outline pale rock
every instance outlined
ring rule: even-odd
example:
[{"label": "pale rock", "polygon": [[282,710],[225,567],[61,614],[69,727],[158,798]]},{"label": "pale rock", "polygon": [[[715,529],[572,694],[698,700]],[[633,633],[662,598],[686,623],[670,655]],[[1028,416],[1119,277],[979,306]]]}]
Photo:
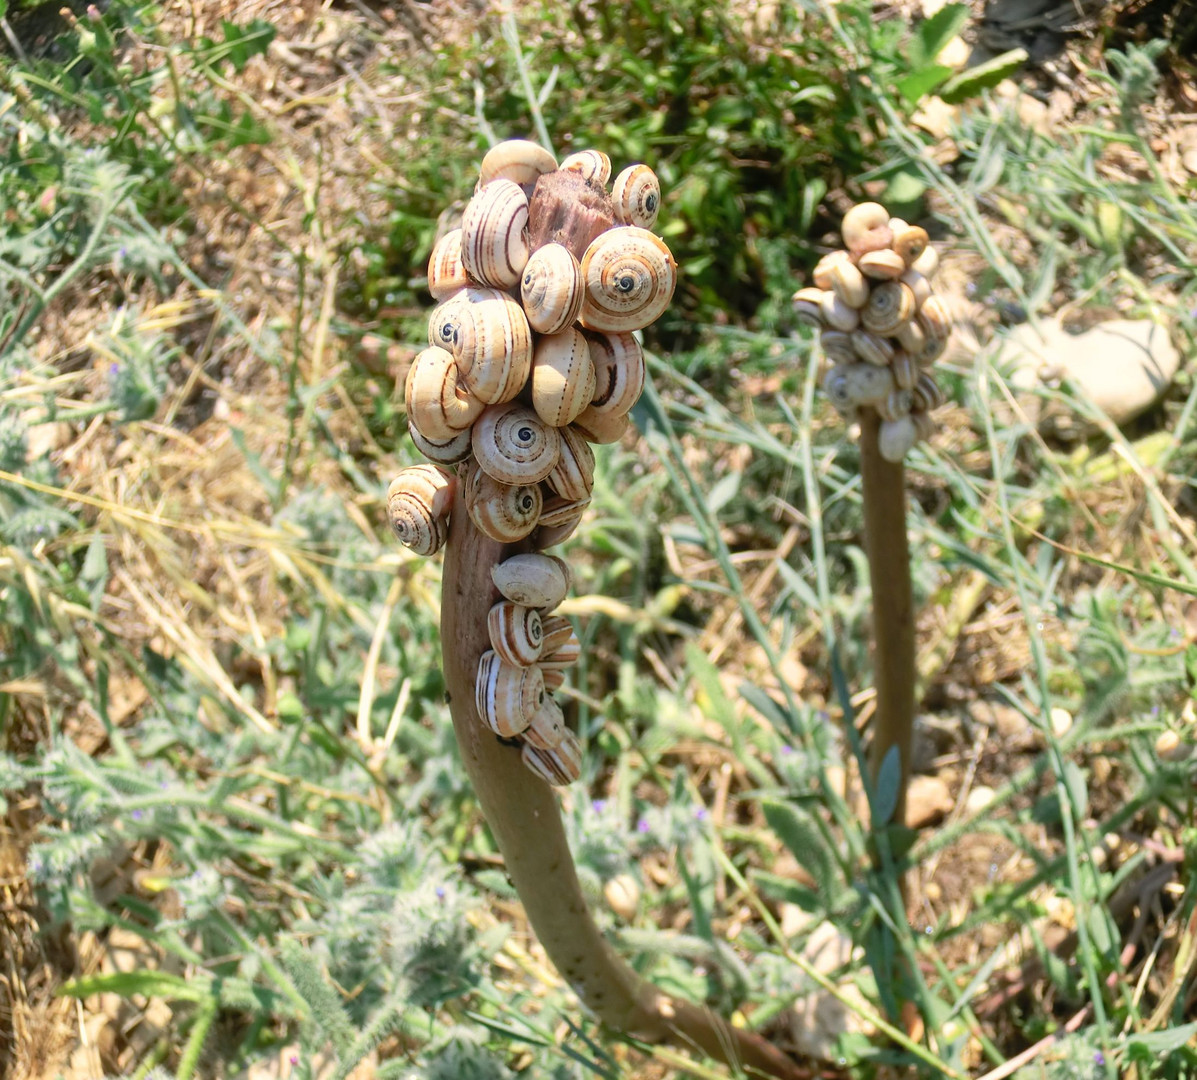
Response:
[{"label": "pale rock", "polygon": [[[790,1013],[790,1034],[799,1050],[808,1055],[826,1060],[832,1057],[837,1040],[844,1034],[857,1033],[869,1038],[875,1033],[874,1027],[850,1007],[819,987],[796,1000]],[[816,927],[803,947],[803,956],[815,970],[828,977],[851,969],[854,961],[859,961],[864,950],[854,950],[851,939],[826,920]],[[871,1006],[854,982],[845,978],[839,988],[844,996],[860,1010],[871,1010]]]},{"label": "pale rock", "polygon": [[1056,738],[1061,738],[1071,729],[1073,722],[1072,714],[1066,709],[1057,706],[1052,708],[1050,712],[1050,722],[1052,731]]},{"label": "pale rock", "polygon": [[932,95],[925,100],[911,116],[911,122],[939,141],[947,138],[959,113],[959,107],[948,103],[936,95]]},{"label": "pale rock", "polygon": [[961,70],[967,65],[971,50],[969,45],[957,34],[947,42],[936,58],[936,62],[956,70]]},{"label": "pale rock", "polygon": [[635,879],[629,874],[621,874],[615,876],[606,883],[603,890],[604,898],[609,908],[617,915],[626,921],[631,921],[636,915],[640,900],[640,888]]},{"label": "pale rock", "polygon": [[910,778],[907,794],[906,824],[912,828],[922,828],[939,822],[953,809],[954,802],[947,784],[940,777],[916,775]]},{"label": "pale rock", "polygon": [[1028,323],[1014,328],[999,345],[994,363],[1010,374],[1010,382],[1029,418],[1038,424],[1049,418],[1041,415],[1043,402],[1028,391],[1039,385],[1057,385],[1067,378],[1077,385],[1082,393],[1117,425],[1125,424],[1156,404],[1170,386],[1180,366],[1180,356],[1165,328],[1149,320],[1111,320],[1077,335],[1067,333],[1057,318],[1041,319],[1037,328]]},{"label": "pale rock", "polygon": [[996,792],[990,786],[978,785],[971,790],[966,800],[966,810],[970,815],[978,813],[991,804],[995,798]]}]

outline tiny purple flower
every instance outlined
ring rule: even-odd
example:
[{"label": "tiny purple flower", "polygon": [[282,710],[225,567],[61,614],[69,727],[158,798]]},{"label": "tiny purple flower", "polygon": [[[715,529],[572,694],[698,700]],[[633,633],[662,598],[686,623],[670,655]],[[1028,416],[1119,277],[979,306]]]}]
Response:
[{"label": "tiny purple flower", "polygon": [[1105,1066],[1106,1060],[1104,1054],[1101,1050],[1094,1051],[1094,1062],[1099,1066]]},{"label": "tiny purple flower", "polygon": [[592,801],[592,809],[594,813],[600,815],[604,813],[607,805],[606,799],[597,799]]},{"label": "tiny purple flower", "polygon": [[783,755],[791,755],[794,751],[793,747],[788,744],[783,744],[780,749],[780,753]]},{"label": "tiny purple flower", "polygon": [[112,362],[109,369],[111,375],[115,375],[119,373],[120,367],[118,363]]},{"label": "tiny purple flower", "polygon": [[298,1055],[290,1055],[289,1062],[292,1067],[297,1066],[299,1062]]},{"label": "tiny purple flower", "polygon": [[637,823],[637,831],[643,834],[647,833],[651,830],[648,821],[644,818],[640,818]]},{"label": "tiny purple flower", "polygon": [[707,819],[708,815],[708,810],[704,807],[697,807],[694,813],[695,818],[699,821],[703,821]]},{"label": "tiny purple flower", "polygon": [[142,810],[138,809],[134,809],[131,816],[135,820],[141,820],[143,814]]},{"label": "tiny purple flower", "polygon": [[439,900],[444,901],[446,895],[446,891],[443,886],[438,885],[435,889],[435,893],[438,899]]}]

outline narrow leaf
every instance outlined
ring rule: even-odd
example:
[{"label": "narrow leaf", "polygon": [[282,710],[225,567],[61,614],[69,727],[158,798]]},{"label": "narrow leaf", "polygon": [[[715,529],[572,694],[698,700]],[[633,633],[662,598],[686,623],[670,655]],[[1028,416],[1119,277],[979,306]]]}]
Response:
[{"label": "narrow leaf", "polygon": [[975,67],[965,70],[953,78],[940,89],[940,96],[945,102],[956,104],[978,94],[983,90],[994,87],[1004,79],[1014,74],[1029,57],[1024,49],[1013,49]]}]

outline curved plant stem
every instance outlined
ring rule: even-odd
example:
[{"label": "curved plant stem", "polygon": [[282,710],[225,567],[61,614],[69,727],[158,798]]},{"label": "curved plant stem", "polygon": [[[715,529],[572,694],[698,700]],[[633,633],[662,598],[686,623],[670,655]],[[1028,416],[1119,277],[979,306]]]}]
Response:
[{"label": "curved plant stem", "polygon": [[668,996],[633,972],[602,936],[583,899],[554,792],[522,764],[519,748],[501,743],[479,720],[474,702],[475,675],[480,655],[489,648],[486,613],[498,597],[489,572],[496,563],[526,547],[500,544],[481,534],[470,520],[460,491],[452,514],[444,565],[441,627],[444,676],[455,732],[465,765],[486,818],[533,929],[555,966],[586,1006],[611,1028],[653,1042],[667,1041],[687,1050],[697,1050],[749,1073],[790,1080],[811,1075],[761,1037],[731,1026],[706,1008]]},{"label": "curved plant stem", "polygon": [[884,460],[878,450],[879,417],[873,409],[862,409],[860,445],[866,552],[870,569],[874,635],[874,662],[877,708],[869,759],[874,782],[891,747],[898,748],[900,772],[897,796],[892,821],[905,824],[906,793],[910,771],[916,676],[913,602],[906,520],[906,497],[903,465]]}]

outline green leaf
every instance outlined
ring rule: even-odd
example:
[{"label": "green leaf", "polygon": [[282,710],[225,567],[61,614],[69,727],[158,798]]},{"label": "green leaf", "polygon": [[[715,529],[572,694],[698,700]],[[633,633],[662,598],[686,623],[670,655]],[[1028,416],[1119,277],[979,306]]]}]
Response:
[{"label": "green leaf", "polygon": [[947,4],[933,15],[922,22],[919,26],[912,53],[912,61],[917,51],[922,51],[915,65],[925,62],[933,62],[951,39],[959,33],[970,17],[969,7],[962,3]]},{"label": "green leaf", "polygon": [[709,513],[714,517],[735,496],[739,489],[742,475],[738,472],[732,472],[714,484],[708,495],[707,502]]},{"label": "green leaf", "polygon": [[225,46],[223,56],[231,62],[236,72],[240,72],[253,56],[264,54],[267,50],[276,33],[275,28],[269,23],[263,20],[255,19],[243,28],[227,20],[221,20]]},{"label": "green leaf", "polygon": [[832,854],[827,848],[821,835],[805,814],[789,803],[766,799],[761,804],[768,824],[794,856],[798,863],[811,874],[815,881],[819,899],[825,909],[830,909],[835,898],[837,870]]},{"label": "green leaf", "polygon": [[1157,1060],[1163,1055],[1179,1050],[1197,1035],[1197,1021],[1177,1027],[1144,1034],[1134,1034],[1128,1038],[1127,1048],[1141,1048],[1147,1051]]},{"label": "green leaf", "polygon": [[203,978],[186,979],[163,972],[145,970],[87,976],[71,981],[60,990],[63,995],[82,999],[106,992],[110,992],[126,998],[136,994],[173,1000],[199,1003],[212,999],[211,981]]},{"label": "green leaf", "polygon": [[889,822],[893,815],[897,805],[901,778],[901,766],[899,748],[894,744],[886,753],[879,771],[873,809],[875,814],[874,828],[879,828]]},{"label": "green leaf", "polygon": [[913,105],[952,76],[953,69],[944,65],[932,64],[922,67],[896,82],[896,88],[906,101]]},{"label": "green leaf", "polygon": [[953,104],[959,103],[997,85],[1004,79],[1014,74],[1029,57],[1024,49],[1012,49],[976,67],[966,69],[950,80],[940,89],[939,96],[946,102]]}]

